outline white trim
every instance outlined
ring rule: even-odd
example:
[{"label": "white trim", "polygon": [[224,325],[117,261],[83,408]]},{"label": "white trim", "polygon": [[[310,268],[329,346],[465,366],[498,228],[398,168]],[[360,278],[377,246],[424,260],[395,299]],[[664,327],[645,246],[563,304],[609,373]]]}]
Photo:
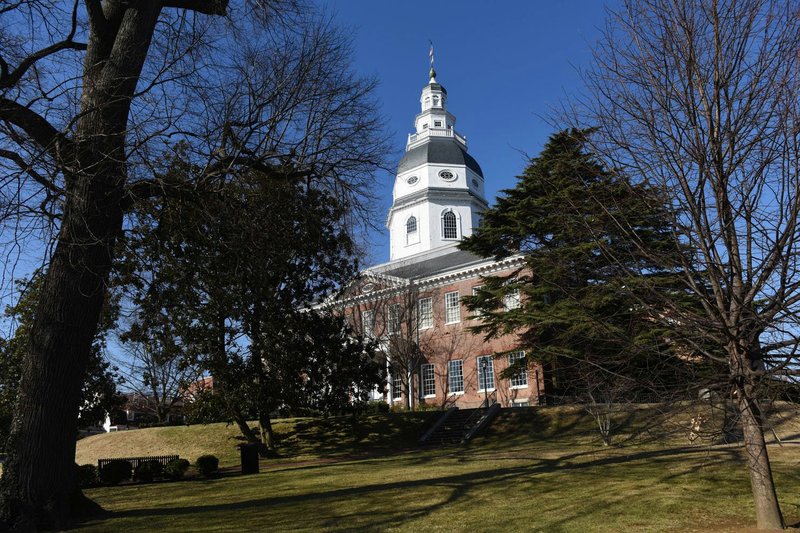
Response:
[{"label": "white trim", "polygon": [[527,384],[525,385],[509,386],[510,390],[517,390],[528,389],[529,387]]},{"label": "white trim", "polygon": [[[486,275],[522,266],[525,258],[521,254],[498,261],[490,259],[459,269],[427,277],[415,278],[403,278],[381,273],[379,269],[403,266],[417,261],[441,256],[455,248],[458,244],[454,244],[441,248],[423,252],[394,261],[377,265],[361,272],[359,278],[338,292],[332,294],[322,302],[310,307],[317,309],[327,306],[340,307],[348,307],[356,304],[379,300],[399,293],[409,286],[411,279],[417,288],[432,288],[474,278],[481,275]],[[337,299],[338,295],[355,284],[363,283],[364,278],[391,283],[395,285],[365,294],[358,294],[345,299]]]}]

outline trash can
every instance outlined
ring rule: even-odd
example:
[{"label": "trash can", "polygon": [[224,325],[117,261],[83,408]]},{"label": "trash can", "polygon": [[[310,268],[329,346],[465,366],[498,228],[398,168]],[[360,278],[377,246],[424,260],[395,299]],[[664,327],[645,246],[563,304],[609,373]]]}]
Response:
[{"label": "trash can", "polygon": [[248,443],[240,445],[241,465],[241,474],[255,474],[259,473],[259,445],[257,444]]}]

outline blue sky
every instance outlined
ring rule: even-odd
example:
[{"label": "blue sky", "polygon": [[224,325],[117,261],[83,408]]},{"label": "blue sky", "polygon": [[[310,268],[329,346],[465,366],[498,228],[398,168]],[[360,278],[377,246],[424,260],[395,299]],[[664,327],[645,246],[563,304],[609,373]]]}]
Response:
[{"label": "blue sky", "polygon": [[[591,49],[598,39],[605,20],[604,2],[585,0],[544,1],[520,0],[493,2],[474,0],[406,1],[320,0],[334,15],[339,24],[352,31],[355,56],[354,68],[359,74],[376,76],[380,83],[377,93],[395,149],[393,164],[402,156],[407,136],[413,129],[413,119],[419,108],[419,93],[427,81],[429,38],[435,45],[437,80],[448,89],[448,108],[457,118],[456,129],[467,137],[470,152],[479,162],[486,178],[487,199],[492,203],[499,190],[513,186],[526,161],[524,153],[535,157],[554,129],[546,121],[550,108],[582,87],[578,70],[591,62]],[[380,198],[379,211],[383,217],[390,207],[394,175],[380,174],[376,176],[376,192]],[[371,263],[387,262],[389,256],[388,231],[370,235]]]}]

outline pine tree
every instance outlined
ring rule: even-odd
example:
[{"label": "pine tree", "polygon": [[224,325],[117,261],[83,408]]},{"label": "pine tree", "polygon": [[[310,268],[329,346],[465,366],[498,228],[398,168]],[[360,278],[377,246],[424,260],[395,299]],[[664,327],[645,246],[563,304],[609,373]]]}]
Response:
[{"label": "pine tree", "polygon": [[[468,309],[480,313],[483,322],[474,329],[490,338],[514,332],[530,358],[548,367],[546,393],[595,404],[637,399],[674,392],[681,374],[690,370],[685,357],[675,357],[682,350],[668,341],[670,333],[653,321],[649,309],[639,305],[640,287],[660,284],[666,292],[672,290],[671,278],[679,263],[677,256],[671,265],[649,263],[646,257],[657,250],[662,257],[671,247],[671,220],[657,190],[644,185],[630,185],[618,174],[605,169],[584,147],[588,131],[570,130],[552,135],[539,157],[533,158],[513,189],[503,191],[495,207],[487,211],[480,227],[461,247],[485,257],[501,258],[523,253],[526,265],[511,275],[488,277],[478,294],[465,299]],[[523,361],[506,371],[510,374],[517,372]],[[634,228],[635,236],[620,229],[624,227]],[[644,242],[649,250],[642,250],[638,242]],[[626,219],[627,225],[618,224],[619,219]]]}]

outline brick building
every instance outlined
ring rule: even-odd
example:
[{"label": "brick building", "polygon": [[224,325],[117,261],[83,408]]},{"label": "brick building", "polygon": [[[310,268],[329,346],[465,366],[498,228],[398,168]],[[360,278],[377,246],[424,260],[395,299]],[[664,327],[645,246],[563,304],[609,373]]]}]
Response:
[{"label": "brick building", "polygon": [[[392,404],[428,404],[476,407],[486,400],[508,406],[536,405],[544,392],[544,376],[541,367],[532,364],[508,379],[498,377],[510,362],[524,356],[515,346],[512,335],[488,341],[467,330],[481,318],[471,316],[460,300],[481,285],[481,276],[510,273],[522,266],[521,257],[513,257],[499,262],[481,258],[457,248],[458,241],[472,234],[488,204],[484,195],[484,175],[476,160],[467,153],[466,139],[455,131],[455,116],[446,110],[447,92],[436,80],[436,72],[431,67],[429,83],[423,87],[420,99],[421,111],[415,118],[415,132],[409,135],[405,154],[398,166],[387,224],[390,234],[390,261],[363,271],[359,279],[338,296],[336,303],[365,334],[377,338],[387,359],[389,378],[387,390],[375,392],[374,399],[383,399]],[[519,300],[512,297],[505,302],[506,307],[518,305]]]}]

